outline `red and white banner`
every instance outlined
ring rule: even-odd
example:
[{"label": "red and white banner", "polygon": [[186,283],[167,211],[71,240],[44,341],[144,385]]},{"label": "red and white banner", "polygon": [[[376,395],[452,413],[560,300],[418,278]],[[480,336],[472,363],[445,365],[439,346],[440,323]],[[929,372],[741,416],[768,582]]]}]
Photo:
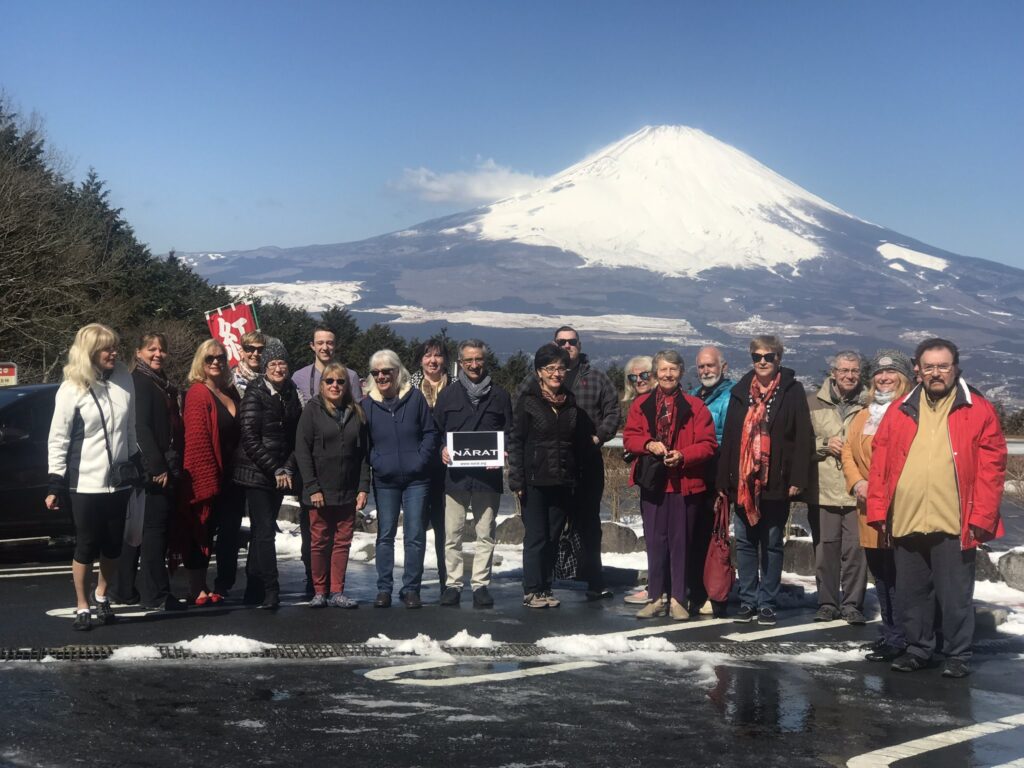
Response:
[{"label": "red and white banner", "polygon": [[249,333],[258,329],[253,302],[245,301],[224,306],[205,313],[207,323],[212,337],[221,343],[227,352],[229,364],[232,368],[236,366],[241,356],[241,339],[244,334]]}]

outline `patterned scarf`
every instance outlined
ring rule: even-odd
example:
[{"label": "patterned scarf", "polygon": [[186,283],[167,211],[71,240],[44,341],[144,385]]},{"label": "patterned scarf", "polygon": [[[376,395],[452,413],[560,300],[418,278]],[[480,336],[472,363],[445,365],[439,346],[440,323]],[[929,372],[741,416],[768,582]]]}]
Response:
[{"label": "patterned scarf", "polygon": [[481,400],[487,396],[491,389],[492,383],[489,375],[482,377],[479,382],[474,382],[469,379],[464,370],[460,368],[458,375],[458,380],[462,384],[473,407],[477,408]]},{"label": "patterned scarf", "polygon": [[750,525],[756,525],[761,517],[759,509],[761,492],[767,486],[771,447],[767,421],[769,404],[774,396],[781,378],[780,372],[766,388],[760,385],[755,376],[751,383],[749,405],[742,428],[739,452],[739,480],[737,492],[737,503],[744,511]]},{"label": "patterned scarf", "polygon": [[671,450],[674,435],[673,431],[676,419],[676,407],[680,393],[678,388],[670,393],[666,393],[659,387],[655,387],[656,425],[657,440]]},{"label": "patterned scarf", "polygon": [[539,389],[543,399],[550,404],[554,408],[562,407],[565,403],[567,398],[566,393],[564,388],[562,388],[556,393],[549,393],[544,387],[540,386]]},{"label": "patterned scarf", "polygon": [[166,375],[162,372],[157,372],[140,360],[136,359],[134,370],[144,375],[153,381],[160,389],[164,391],[168,398],[177,404],[178,398],[178,390],[169,381]]}]

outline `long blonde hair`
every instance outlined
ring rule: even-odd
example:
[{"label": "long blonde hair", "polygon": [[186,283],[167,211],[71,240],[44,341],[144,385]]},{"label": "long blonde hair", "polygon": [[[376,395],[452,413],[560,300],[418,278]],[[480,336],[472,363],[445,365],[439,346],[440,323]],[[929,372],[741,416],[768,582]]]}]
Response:
[{"label": "long blonde hair", "polygon": [[344,364],[338,361],[332,361],[325,366],[320,379],[320,397],[325,408],[333,418],[337,410],[326,397],[326,385],[323,378],[329,377],[338,378],[345,381],[344,393],[341,402],[341,408],[351,406],[362,424],[366,422],[365,414],[361,406],[356,400],[349,385],[348,370]]},{"label": "long blonde hair", "polygon": [[80,328],[68,353],[68,361],[63,370],[64,379],[85,390],[89,389],[96,381],[98,377],[93,358],[100,351],[111,347],[116,348],[119,343],[119,337],[114,330],[100,323],[91,323]]},{"label": "long blonde hair", "polygon": [[624,391],[621,402],[625,404],[631,403],[638,395],[635,385],[629,381],[629,375],[638,367],[648,372],[652,372],[653,366],[653,358],[650,356],[636,356],[627,361],[624,371]]},{"label": "long blonde hair", "polygon": [[[218,341],[211,338],[202,342],[197,349],[193,357],[188,376],[188,384],[205,383],[207,379],[204,368],[205,356],[213,354],[227,354],[224,346]],[[223,372],[227,382],[233,384],[229,369],[225,368]]]}]

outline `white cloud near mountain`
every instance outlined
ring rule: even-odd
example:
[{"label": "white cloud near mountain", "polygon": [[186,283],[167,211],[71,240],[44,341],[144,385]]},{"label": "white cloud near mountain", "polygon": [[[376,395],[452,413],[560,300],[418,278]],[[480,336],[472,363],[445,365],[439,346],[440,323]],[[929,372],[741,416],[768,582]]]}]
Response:
[{"label": "white cloud near mountain", "polygon": [[544,184],[546,179],[532,174],[518,172],[509,167],[498,164],[494,159],[477,157],[474,169],[467,171],[439,172],[427,168],[405,169],[401,180],[393,185],[399,190],[414,193],[422,199],[432,202],[489,203],[508,197],[529,192]]}]

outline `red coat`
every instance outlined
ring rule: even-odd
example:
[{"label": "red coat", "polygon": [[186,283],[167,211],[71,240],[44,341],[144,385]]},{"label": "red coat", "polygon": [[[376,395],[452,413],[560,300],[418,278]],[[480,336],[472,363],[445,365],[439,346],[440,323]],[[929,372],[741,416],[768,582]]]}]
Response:
[{"label": "red coat", "polygon": [[[985,531],[989,534],[984,540],[1001,536],[1004,532],[999,510],[1005,479],[1007,448],[997,415],[992,405],[980,394],[960,379],[948,421],[949,438],[952,447],[961,512],[961,548],[966,549],[976,547],[979,542],[970,530],[972,526]],[[867,519],[869,524],[890,523],[891,504],[912,443],[917,433],[919,412],[920,390],[919,386],[887,410],[872,443],[872,458],[868,484]]]},{"label": "red coat", "polygon": [[[704,492],[708,487],[706,480],[706,463],[716,455],[718,447],[712,416],[700,399],[681,393],[682,397],[676,408],[675,438],[668,448],[680,451],[683,457],[683,467],[668,470],[665,491],[687,495]],[[655,394],[651,392],[635,399],[629,410],[623,434],[624,450],[637,456],[647,453],[644,445],[655,439]],[[635,484],[636,462],[633,464],[630,479],[631,484]]]}]

